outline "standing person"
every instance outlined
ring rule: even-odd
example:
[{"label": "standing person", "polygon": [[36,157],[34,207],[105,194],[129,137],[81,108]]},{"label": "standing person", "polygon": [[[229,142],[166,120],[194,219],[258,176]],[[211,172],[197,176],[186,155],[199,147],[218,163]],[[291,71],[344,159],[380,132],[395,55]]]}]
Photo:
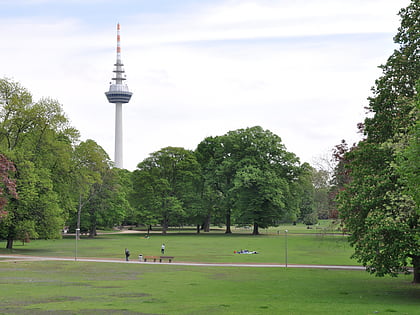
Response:
[{"label": "standing person", "polygon": [[126,261],[130,261],[129,260],[130,253],[128,249],[126,247],[125,252]]},{"label": "standing person", "polygon": [[161,253],[164,254],[165,248],[165,244],[163,243],[161,247]]}]

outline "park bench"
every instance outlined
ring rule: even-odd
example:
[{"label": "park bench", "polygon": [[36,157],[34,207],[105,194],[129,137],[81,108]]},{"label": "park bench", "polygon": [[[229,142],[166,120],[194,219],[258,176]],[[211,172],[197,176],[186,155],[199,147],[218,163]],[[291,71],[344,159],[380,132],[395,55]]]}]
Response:
[{"label": "park bench", "polygon": [[159,262],[162,262],[163,259],[168,259],[169,263],[171,263],[174,258],[173,256],[160,256]]},{"label": "park bench", "polygon": [[151,260],[153,259],[153,262],[156,262],[157,258],[158,259],[160,258],[157,256],[144,256],[144,260],[146,263],[148,259]]}]

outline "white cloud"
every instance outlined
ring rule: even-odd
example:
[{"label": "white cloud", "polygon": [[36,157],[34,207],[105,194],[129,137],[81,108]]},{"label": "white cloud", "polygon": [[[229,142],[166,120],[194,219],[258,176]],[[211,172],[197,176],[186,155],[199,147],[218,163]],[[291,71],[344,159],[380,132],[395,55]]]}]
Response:
[{"label": "white cloud", "polygon": [[[327,0],[295,1],[223,1],[216,4],[209,2],[182,10],[150,14],[139,13],[142,9],[126,11],[122,20],[122,56],[126,71],[128,85],[134,94],[130,103],[124,106],[124,152],[125,166],[131,170],[150,153],[166,146],[181,146],[192,149],[207,136],[216,136],[235,129],[259,125],[280,135],[288,148],[307,162],[329,149],[343,138],[357,138],[355,124],[363,119],[363,109],[371,86],[380,73],[376,67],[385,61],[393,50],[392,37],[398,26],[397,10],[408,1],[358,0]],[[0,21],[2,37],[9,47],[0,51],[0,74],[12,77],[32,91],[36,98],[50,96],[59,100],[75,126],[81,131],[83,138],[94,138],[112,157],[114,148],[114,107],[106,101],[104,93],[112,76],[113,64],[115,60],[115,25],[111,24],[107,29],[94,27],[81,17],[76,15],[69,18],[34,18],[12,17]]]},{"label": "white cloud", "polygon": [[[139,41],[146,43],[196,41],[261,38],[307,36],[335,34],[344,34],[386,32],[394,32],[398,26],[397,11],[409,1],[389,1],[375,0],[363,1],[359,0],[351,1],[346,0],[278,1],[241,1],[227,1],[216,4],[208,4],[193,12],[183,11],[175,15],[155,14],[152,18],[141,14],[133,19],[139,22],[139,27],[135,32],[145,29]],[[391,11],[396,18],[390,18]]]}]

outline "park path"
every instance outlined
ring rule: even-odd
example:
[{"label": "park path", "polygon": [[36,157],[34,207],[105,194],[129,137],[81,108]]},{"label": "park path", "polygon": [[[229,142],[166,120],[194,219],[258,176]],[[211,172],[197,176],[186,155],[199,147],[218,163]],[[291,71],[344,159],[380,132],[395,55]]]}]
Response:
[{"label": "park path", "polygon": [[366,268],[362,266],[338,265],[320,265],[298,264],[288,264],[287,266],[284,264],[276,264],[262,263],[258,264],[248,263],[211,263],[189,262],[161,262],[163,263],[155,262],[142,262],[135,260],[126,261],[123,259],[90,258],[61,257],[30,256],[25,255],[0,255],[0,262],[21,261],[64,261],[85,262],[108,263],[116,263],[135,264],[139,265],[143,264],[152,265],[166,265],[189,266],[219,267],[245,267],[268,268],[302,268],[323,269],[346,270],[365,270]]}]

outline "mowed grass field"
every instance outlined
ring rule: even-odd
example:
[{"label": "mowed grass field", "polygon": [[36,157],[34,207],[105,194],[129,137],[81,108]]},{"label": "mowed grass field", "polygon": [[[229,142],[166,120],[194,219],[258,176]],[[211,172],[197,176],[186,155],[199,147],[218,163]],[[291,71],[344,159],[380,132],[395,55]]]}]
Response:
[{"label": "mowed grass field", "polygon": [[[152,264],[101,263],[74,261],[67,262],[49,261],[8,261],[3,259],[0,263],[0,314],[7,314],[389,314],[420,314],[420,286],[411,284],[411,276],[376,278],[363,271],[329,270],[282,268],[218,267],[207,267]],[[137,260],[138,253],[145,255],[160,255],[160,244],[166,243],[166,253],[175,257],[175,261],[251,263],[275,263],[284,264],[286,239],[284,231],[271,231],[259,236],[237,233],[227,236],[220,232],[197,235],[185,230],[177,230],[165,236],[153,233],[149,239],[144,238],[144,234],[104,234],[95,239],[83,238],[77,242],[78,257],[96,257],[124,259],[124,247],[130,248],[132,260]],[[348,258],[352,251],[343,235],[329,235],[321,233],[307,234],[290,231],[287,236],[288,264],[323,264],[354,265],[358,263]],[[72,236],[61,240],[33,241],[23,246],[17,242],[14,251],[0,250],[0,254],[13,254],[74,257],[76,241]],[[259,255],[239,255],[232,252],[241,249],[257,250]]]},{"label": "mowed grass field", "polygon": [[[321,230],[308,230],[302,225],[297,226],[284,226],[261,231],[261,236],[250,236],[251,230],[233,229],[234,234],[228,235],[224,234],[224,229],[215,229],[208,233],[195,234],[195,229],[177,229],[170,231],[167,235],[163,235],[157,231],[151,233],[149,238],[145,238],[145,232],[127,231],[135,233],[101,234],[93,239],[83,236],[76,242],[74,235],[68,235],[60,240],[36,240],[24,245],[20,241],[15,242],[14,249],[10,252],[4,249],[5,243],[0,243],[0,253],[11,253],[27,255],[34,255],[68,257],[75,257],[124,258],[124,248],[130,249],[132,259],[138,260],[138,254],[147,255],[159,255],[162,243],[166,245],[165,254],[175,256],[175,261],[180,262],[260,263],[268,263],[285,264],[286,242],[287,248],[288,264],[320,264],[353,265],[358,263],[350,259],[352,250],[347,241],[346,237],[341,234],[334,234],[326,233]],[[239,251],[246,249],[259,252],[259,255],[242,255],[234,254],[234,251]],[[288,229],[287,238],[284,230]]]}]

